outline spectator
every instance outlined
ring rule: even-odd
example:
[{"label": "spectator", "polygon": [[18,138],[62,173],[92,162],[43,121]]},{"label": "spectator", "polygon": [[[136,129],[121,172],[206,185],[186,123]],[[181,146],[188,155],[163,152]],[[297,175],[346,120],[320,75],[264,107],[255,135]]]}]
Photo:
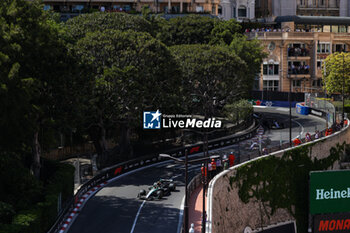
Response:
[{"label": "spectator", "polygon": [[319,139],[320,137],[320,133],[317,129],[315,132],[315,139]]},{"label": "spectator", "polygon": [[268,153],[268,152],[267,148],[263,148],[262,151],[262,155],[267,155]]},{"label": "spectator", "polygon": [[306,142],[310,142],[311,140],[311,136],[309,132],[307,132],[305,136],[305,140]]},{"label": "spectator", "polygon": [[232,167],[234,165],[235,161],[235,157],[232,151],[229,156],[229,167]]},{"label": "spectator", "polygon": [[221,158],[218,158],[216,161],[217,173],[218,171],[218,173],[222,171],[222,163]]},{"label": "spectator", "polygon": [[326,129],[325,136],[327,136],[331,135],[333,131],[331,130],[333,129],[330,128]]},{"label": "spectator", "polygon": [[201,172],[203,181],[205,181],[206,178],[207,180],[207,168],[204,163],[203,165],[202,163]]},{"label": "spectator", "polygon": [[294,146],[297,146],[301,144],[301,140],[298,138],[296,138],[293,140]]},{"label": "spectator", "polygon": [[211,165],[212,169],[212,176],[213,178],[216,174],[217,170],[217,165],[215,159],[212,159]]},{"label": "spectator", "polygon": [[212,176],[212,164],[210,163],[208,163],[208,179],[211,180]]}]

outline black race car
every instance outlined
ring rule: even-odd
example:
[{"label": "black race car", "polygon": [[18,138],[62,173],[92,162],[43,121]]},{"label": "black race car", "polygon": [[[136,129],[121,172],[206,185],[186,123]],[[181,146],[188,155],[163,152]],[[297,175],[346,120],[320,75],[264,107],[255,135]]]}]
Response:
[{"label": "black race car", "polygon": [[281,121],[280,121],[273,119],[270,118],[266,118],[262,120],[262,126],[268,129],[284,129],[285,127],[283,122]]},{"label": "black race car", "polygon": [[146,190],[141,189],[137,197],[140,199],[147,200],[153,200],[155,199],[160,200],[163,196],[170,195],[171,191],[177,190],[176,189],[176,185],[172,179],[160,179],[159,181],[154,183],[152,187],[151,185],[147,194]]}]

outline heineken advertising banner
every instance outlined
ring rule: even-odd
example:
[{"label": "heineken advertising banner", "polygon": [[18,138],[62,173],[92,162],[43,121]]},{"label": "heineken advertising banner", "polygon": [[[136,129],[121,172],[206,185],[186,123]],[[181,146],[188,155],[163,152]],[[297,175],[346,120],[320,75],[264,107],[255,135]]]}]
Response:
[{"label": "heineken advertising banner", "polygon": [[313,215],[318,214],[333,213],[350,212],[350,171],[346,170],[342,171],[332,171],[314,172],[310,172],[310,213]]}]

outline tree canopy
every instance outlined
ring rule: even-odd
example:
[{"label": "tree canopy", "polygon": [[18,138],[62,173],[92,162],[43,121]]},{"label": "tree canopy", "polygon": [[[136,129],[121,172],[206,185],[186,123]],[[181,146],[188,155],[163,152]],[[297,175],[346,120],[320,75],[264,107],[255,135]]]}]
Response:
[{"label": "tree canopy", "polygon": [[[241,85],[243,80],[240,79],[237,75],[237,71],[240,67],[245,66],[244,62],[235,54],[230,51],[227,47],[204,45],[183,45],[171,47],[171,50],[181,70],[182,86],[182,95],[189,107],[190,105],[199,105],[193,102],[194,97],[200,101],[200,106],[205,108],[205,112],[200,113],[212,114],[215,107],[222,103],[223,103],[230,99],[235,99],[239,97],[242,92],[244,92]],[[190,106],[189,110],[192,110]]]},{"label": "tree canopy", "polygon": [[[106,127],[109,126],[123,123],[128,125],[132,124],[139,125],[135,122],[140,122],[143,111],[152,108],[160,108],[164,109],[174,106],[174,101],[178,79],[175,78],[175,70],[176,66],[174,60],[166,47],[147,33],[130,31],[105,30],[107,31],[90,33],[85,37],[79,40],[75,47],[75,52],[85,66],[92,79],[92,95],[87,96],[91,105],[88,112],[89,117],[94,125],[98,125],[99,129],[104,132]],[[100,145],[103,152],[106,149],[104,145]]]},{"label": "tree canopy", "polygon": [[343,76],[344,78],[344,94],[350,94],[350,54],[346,53],[335,53],[328,56],[325,60],[323,67],[322,77],[324,85],[324,88],[329,94],[342,93],[343,85]]},{"label": "tree canopy", "polygon": [[71,19],[66,22],[67,33],[72,39],[77,40],[84,37],[88,33],[97,31],[102,32],[109,29],[119,30],[122,31],[131,30],[139,32],[151,32],[151,24],[141,16],[131,15],[124,13],[119,13],[115,14],[100,12],[88,14],[83,14],[78,16]]}]

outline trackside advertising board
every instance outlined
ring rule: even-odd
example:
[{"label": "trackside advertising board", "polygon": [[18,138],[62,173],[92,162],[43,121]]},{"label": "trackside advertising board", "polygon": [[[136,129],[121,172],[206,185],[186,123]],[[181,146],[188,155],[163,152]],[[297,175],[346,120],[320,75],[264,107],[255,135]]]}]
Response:
[{"label": "trackside advertising board", "polygon": [[314,233],[328,233],[326,232],[333,233],[346,233],[350,232],[350,213],[345,213],[343,214],[338,214],[318,215],[314,216]]},{"label": "trackside advertising board", "polygon": [[330,171],[314,172],[310,172],[310,212],[313,215],[317,214],[334,213],[350,212],[350,170],[345,170],[343,171]]}]

